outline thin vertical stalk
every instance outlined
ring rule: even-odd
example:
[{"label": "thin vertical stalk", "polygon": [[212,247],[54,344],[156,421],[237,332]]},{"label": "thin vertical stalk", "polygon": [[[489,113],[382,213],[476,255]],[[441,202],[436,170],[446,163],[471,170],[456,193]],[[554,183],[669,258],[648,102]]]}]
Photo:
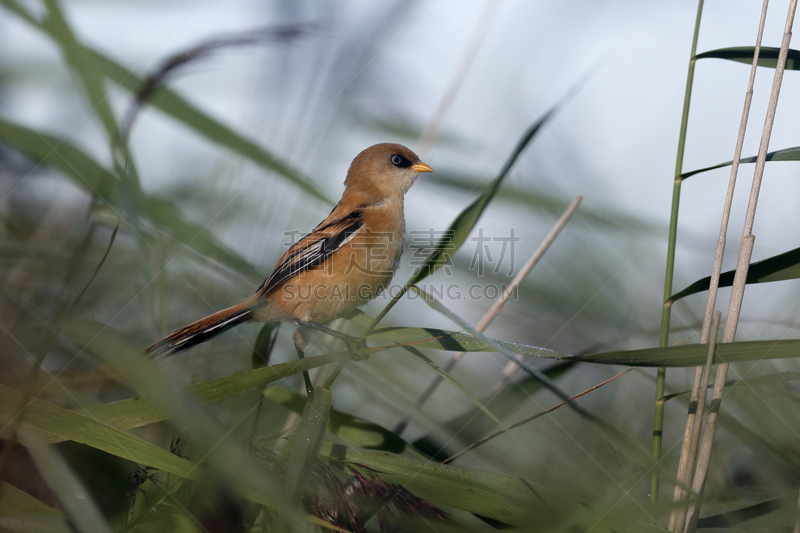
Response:
[{"label": "thin vertical stalk", "polygon": [[473,29],[460,61],[452,77],[445,93],[438,105],[430,121],[421,136],[417,148],[417,153],[424,159],[434,142],[443,122],[459,91],[463,85],[474,63],[480,49],[485,41],[492,24],[497,16],[503,0],[487,0],[485,5]]},{"label": "thin vertical stalk", "polygon": [[[689,63],[678,146],[669,231],[664,293],[664,300],[661,325],[660,346],[664,347],[668,346],[670,321],[672,286],[673,281],[678,218],[684,154],[696,58],[697,44],[704,0],[699,0]],[[666,375],[666,367],[659,367],[657,371],[656,388],[656,397],[652,446],[652,454],[654,461],[659,461],[661,456],[664,413],[664,395]],[[659,478],[658,469],[654,468],[651,475],[650,494],[650,500],[655,504],[658,500]]]},{"label": "thin vertical stalk", "polygon": [[[746,92],[745,99],[724,208],[709,288],[700,343],[708,343],[712,317],[714,312],[726,242],[726,238],[736,181],[751,104],[755,79],[768,6],[768,0],[764,0],[757,35],[750,75]],[[687,485],[691,485],[695,464],[702,414],[696,414],[698,402],[705,399],[705,394],[701,397],[699,392],[707,390],[700,383],[704,368],[697,366],[695,373],[679,463],[677,478]],[[671,515],[669,527],[670,531],[682,531],[686,514],[683,509],[675,509]],[[676,485],[674,493],[674,501],[679,502],[687,496],[681,485]]]},{"label": "thin vertical stalk", "polygon": [[[702,373],[702,377],[696,404],[695,424],[686,426],[692,430],[688,438],[684,440],[684,445],[689,444],[689,450],[688,457],[693,457],[696,453],[700,438],[700,426],[703,418],[711,370],[716,346],[716,342],[722,313],[718,312],[714,316],[712,328],[714,335],[710,337],[708,344],[708,354],[705,366],[699,366]],[[669,530],[674,532],[683,530],[687,510],[683,508],[675,508],[670,517]],[[691,468],[687,469],[679,479],[687,486],[691,486],[692,481],[693,461]],[[685,498],[685,493],[680,485],[676,485],[676,495],[680,494],[681,500]]]},{"label": "thin vertical stalk", "polygon": [[[738,324],[755,238],[752,232],[759,194],[773,125],[792,33],[792,28],[798,0],[791,0],[788,11],[785,28],[774,76],[773,84],[758,153],[743,231],[743,235],[728,310],[723,338],[723,343],[729,343],[734,341]],[[703,492],[712,450],[716,427],[716,420],[720,408],[728,371],[728,363],[722,363],[718,367],[715,379],[714,395],[698,459],[697,471],[692,487],[694,492],[700,496]],[[690,508],[686,531],[692,533],[696,530],[701,505],[697,504]]]}]

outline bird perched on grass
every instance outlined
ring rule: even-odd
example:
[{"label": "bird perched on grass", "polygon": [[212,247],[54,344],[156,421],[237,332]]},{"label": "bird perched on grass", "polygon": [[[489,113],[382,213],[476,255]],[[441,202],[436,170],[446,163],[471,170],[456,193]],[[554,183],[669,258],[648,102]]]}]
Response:
[{"label": "bird perched on grass", "polygon": [[421,172],[433,172],[413,151],[399,144],[383,143],[366,148],[353,161],[347,173],[343,195],[328,217],[311,232],[291,247],[279,260],[272,273],[251,296],[237,304],[185,326],[153,344],[145,350],[152,355],[167,355],[188,349],[242,323],[254,321],[280,322],[292,321],[299,325],[293,336],[300,358],[307,343],[305,333],[307,329],[316,329],[342,339],[352,354],[363,342],[325,327],[326,323],[343,316],[377,296],[391,282],[402,252],[405,229],[404,210],[404,196]]}]

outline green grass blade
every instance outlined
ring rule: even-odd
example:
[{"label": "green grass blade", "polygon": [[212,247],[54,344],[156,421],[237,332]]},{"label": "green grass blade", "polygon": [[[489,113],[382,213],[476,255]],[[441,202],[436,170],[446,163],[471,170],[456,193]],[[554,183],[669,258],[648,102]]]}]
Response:
[{"label": "green grass blade", "polygon": [[[406,458],[391,454],[346,449],[346,460],[380,472],[380,477],[394,483],[400,484],[417,496],[436,503],[449,506],[508,524],[521,527],[536,523],[538,511],[543,510],[542,505],[533,488],[535,484],[516,477],[485,471],[473,470]],[[323,448],[323,454],[331,455],[333,446],[327,443]],[[337,457],[341,458],[340,451],[337,446]]]},{"label": "green grass blade", "polygon": [[450,351],[477,352],[497,352],[496,344],[511,352],[535,357],[562,358],[566,356],[557,352],[543,348],[493,339],[484,336],[478,337],[469,334],[433,328],[403,327],[389,327],[376,330],[369,334],[367,338],[391,341],[397,343],[414,343],[414,347]]},{"label": "green grass blade", "polygon": [[[40,399],[32,398],[26,407],[23,422],[23,427],[33,429],[35,433],[56,434],[63,440],[72,440],[136,463],[147,465],[184,478],[196,481],[208,481],[208,474],[205,468],[124,432],[101,423],[91,418],[56,406]],[[263,492],[263,483],[257,483],[255,489],[246,483],[252,481],[252,477],[242,475],[232,487],[245,499],[258,504],[274,508],[278,508],[276,495]],[[21,398],[20,392],[0,384],[0,417],[16,414]],[[306,520],[317,525],[328,525],[315,517],[306,516]],[[259,468],[256,473],[263,473],[263,469]],[[4,430],[0,430],[2,436]]]},{"label": "green grass blade", "polygon": [[135,205],[139,216],[144,216],[184,246],[188,246],[204,257],[210,257],[231,269],[253,279],[259,280],[264,277],[243,258],[220,243],[203,227],[185,219],[174,204],[160,198],[144,195],[137,198],[130,198],[130,189],[123,192],[122,184],[113,174],[72,144],[49,135],[0,119],[0,139],[23,154],[62,173],[90,196],[96,196],[113,207],[128,209]]},{"label": "green grass blade", "polygon": [[785,506],[786,502],[781,498],[773,498],[749,504],[738,508],[702,518],[698,520],[697,528],[730,528],[749,520],[760,517],[778,510]]},{"label": "green grass blade", "polygon": [[55,448],[42,442],[32,433],[25,429],[21,429],[16,435],[21,444],[25,446],[40,474],[47,485],[55,494],[66,510],[72,524],[82,533],[111,533],[111,529],[105,520],[98,506],[91,497],[87,488]]},{"label": "green grass blade", "polygon": [[483,212],[494,197],[503,181],[521,154],[534,137],[541,129],[554,115],[559,106],[556,106],[550,110],[527,130],[519,141],[499,173],[488,185],[483,192],[475,201],[462,211],[449,227],[445,237],[439,240],[433,249],[408,282],[407,286],[417,284],[431,274],[439,267],[447,262],[448,258],[456,252],[467,239]]},{"label": "green grass blade", "polygon": [[[453,446],[463,446],[478,441],[496,428],[496,424],[478,408],[471,408],[465,412],[441,424],[441,429],[436,432],[427,434],[413,442],[414,447],[421,450],[435,460],[443,460],[460,451]],[[530,400],[531,396],[542,389],[542,382],[530,376],[511,384],[497,393],[493,393],[488,397],[481,399],[482,403],[500,419],[504,419]],[[556,379],[575,367],[571,362],[562,362],[552,366],[543,372],[551,379]]]},{"label": "green grass blade", "polygon": [[48,505],[36,498],[5,481],[0,480],[0,516],[21,515],[29,514],[34,515],[41,515],[64,518],[64,514],[60,511]]},{"label": "green grass blade", "polygon": [[5,120],[0,117],[0,139],[8,145],[33,160],[56,170],[70,178],[76,186],[85,191],[90,195],[96,195],[108,203],[114,205],[120,205],[120,190],[117,178],[84,152],[68,142]]},{"label": "green grass blade", "polygon": [[[368,420],[354,416],[332,409],[328,421],[328,431],[346,441],[349,445],[364,449],[381,451],[424,460],[425,456],[417,452],[410,444],[394,433]],[[307,402],[305,398],[287,388],[274,386],[267,389],[263,392],[264,397],[298,414],[302,414]]]},{"label": "green grass blade", "polygon": [[139,349],[133,347],[121,336],[105,325],[85,320],[72,320],[64,323],[63,333],[84,351],[103,363],[106,369],[128,388],[140,396],[147,396],[168,415],[168,422],[192,448],[194,454],[213,466],[214,473],[231,485],[243,484],[273,497],[278,493],[279,481],[274,473],[247,453],[234,439],[233,428],[225,426],[195,399],[177,386],[172,378],[163,371],[156,362],[144,356]]},{"label": "green grass blade", "polygon": [[542,382],[543,385],[563,401],[578,414],[591,420],[597,421],[596,417],[572,401],[570,396],[563,391],[549,378],[541,371],[528,365],[515,356],[516,352],[477,331],[471,325],[447,308],[433,297],[417,287],[416,292],[421,295],[423,299],[430,307],[439,312],[465,329],[473,336],[480,339],[495,350],[517,364],[522,369],[535,378]]},{"label": "green grass blade", "polygon": [[[78,442],[134,462],[155,467],[180,476],[192,479],[200,479],[198,468],[188,461],[142,440],[82,415],[56,406],[40,399],[33,398],[25,408],[23,426],[42,432],[58,435],[63,439]],[[0,385],[0,416],[5,417],[16,414],[21,398],[21,393],[8,387]]]},{"label": "green grass blade", "polygon": [[105,80],[97,68],[92,58],[78,41],[71,29],[57,1],[53,0],[46,0],[48,11],[39,27],[48,34],[60,47],[65,61],[71,66],[81,79],[89,101],[91,112],[97,115],[107,134],[110,141],[119,139],[119,133],[116,120],[111,109],[105,87]]},{"label": "green grass blade", "polygon": [[277,340],[277,336],[281,323],[268,323],[264,324],[260,330],[255,342],[251,356],[251,364],[252,368],[260,368],[268,365]]},{"label": "green grass blade", "polygon": [[309,400],[306,404],[299,424],[294,433],[287,463],[287,481],[284,489],[284,497],[281,518],[281,522],[278,527],[278,531],[295,531],[297,523],[303,515],[299,494],[309,481],[313,467],[317,459],[324,440],[326,428],[332,405],[332,395],[331,391],[322,387],[316,387],[313,391]]},{"label": "green grass blade", "polygon": [[[773,161],[777,162],[786,161],[800,161],[800,147],[791,147],[767,153],[766,161]],[[697,174],[733,165],[731,160],[720,164],[719,164],[688,172],[681,175],[682,180],[688,178]],[[740,163],[755,163],[757,156],[752,156],[740,159]]]},{"label": "green grass blade", "polygon": [[[186,125],[199,134],[223,146],[284,177],[315,197],[328,204],[332,204],[331,199],[322,194],[314,184],[300,172],[278,158],[277,154],[272,153],[244,137],[194,106],[174,91],[166,87],[161,87],[147,103]],[[135,93],[143,86],[144,80],[101,52],[91,49],[86,50],[103,74],[116,83]]]},{"label": "green grass blade", "polygon": [[[339,361],[347,353],[341,353],[306,358],[257,369],[188,386],[186,392],[194,397],[201,405],[212,404],[264,386],[298,373]],[[131,429],[165,420],[169,413],[149,397],[135,398],[88,407],[79,412],[118,429]]]},{"label": "green grass blade", "polygon": [[[754,47],[731,47],[707,51],[696,55],[696,59],[713,58],[723,59],[736,62],[752,65],[754,54]],[[776,68],[780,49],[775,47],[761,47],[759,52],[758,67]],[[800,51],[789,48],[785,68],[788,70],[800,70]]]},{"label": "green grass blade", "polygon": [[[634,366],[691,367],[704,364],[708,354],[708,346],[696,344],[625,351],[616,351],[567,357],[568,360],[617,365]],[[800,340],[796,339],[772,340],[728,343],[717,345],[714,363],[728,362],[757,361],[764,359],[795,358],[800,356]]]},{"label": "green grass blade", "polygon": [[446,381],[471,400],[473,404],[497,424],[502,429],[508,433],[510,437],[522,448],[530,452],[530,448],[519,439],[513,432],[509,431],[508,427],[483,404],[473,393],[452,377],[432,360],[415,348],[411,346],[403,346],[403,348],[424,361]]},{"label": "green grass blade", "polygon": [[[730,389],[730,387],[737,385],[757,386],[787,381],[800,380],[800,371],[789,371],[752,377],[748,378],[727,380],[725,384],[726,389]],[[664,396],[664,401],[668,401],[677,397],[689,394],[692,391],[686,390],[669,394]],[[708,385],[708,389],[713,389],[713,383]]]},{"label": "green grass blade", "polygon": [[[746,279],[746,284],[773,282],[800,278],[800,247],[787,252],[753,263],[749,267]],[[696,281],[683,290],[672,296],[669,301],[674,302],[687,296],[708,290],[711,276]],[[736,270],[735,269],[720,274],[719,287],[728,287],[732,285]]]},{"label": "green grass blade", "polygon": [[[196,465],[185,459],[119,430],[115,429],[82,415],[34,398],[30,401],[25,410],[23,426],[41,432],[58,435],[63,440],[70,440],[81,443],[135,463],[151,466],[187,479],[202,481],[207,478],[205,469]],[[21,399],[21,393],[0,384],[0,415],[15,414]],[[240,486],[239,491],[244,498],[259,504],[276,507],[276,500],[256,490]]]}]

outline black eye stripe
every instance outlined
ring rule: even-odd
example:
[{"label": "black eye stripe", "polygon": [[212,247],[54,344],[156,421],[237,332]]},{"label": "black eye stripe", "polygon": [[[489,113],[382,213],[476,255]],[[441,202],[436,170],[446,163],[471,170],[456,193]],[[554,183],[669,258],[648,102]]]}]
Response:
[{"label": "black eye stripe", "polygon": [[411,161],[407,158],[399,154],[394,154],[390,156],[390,162],[395,166],[399,168],[407,168],[412,165]]}]

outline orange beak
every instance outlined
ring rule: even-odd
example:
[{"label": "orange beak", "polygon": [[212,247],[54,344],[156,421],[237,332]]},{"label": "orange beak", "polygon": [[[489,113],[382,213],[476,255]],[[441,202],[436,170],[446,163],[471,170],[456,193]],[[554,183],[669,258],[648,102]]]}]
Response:
[{"label": "orange beak", "polygon": [[418,162],[420,163],[413,164],[410,168],[415,171],[422,173],[423,172],[434,172],[434,170],[428,165],[422,162]]}]

